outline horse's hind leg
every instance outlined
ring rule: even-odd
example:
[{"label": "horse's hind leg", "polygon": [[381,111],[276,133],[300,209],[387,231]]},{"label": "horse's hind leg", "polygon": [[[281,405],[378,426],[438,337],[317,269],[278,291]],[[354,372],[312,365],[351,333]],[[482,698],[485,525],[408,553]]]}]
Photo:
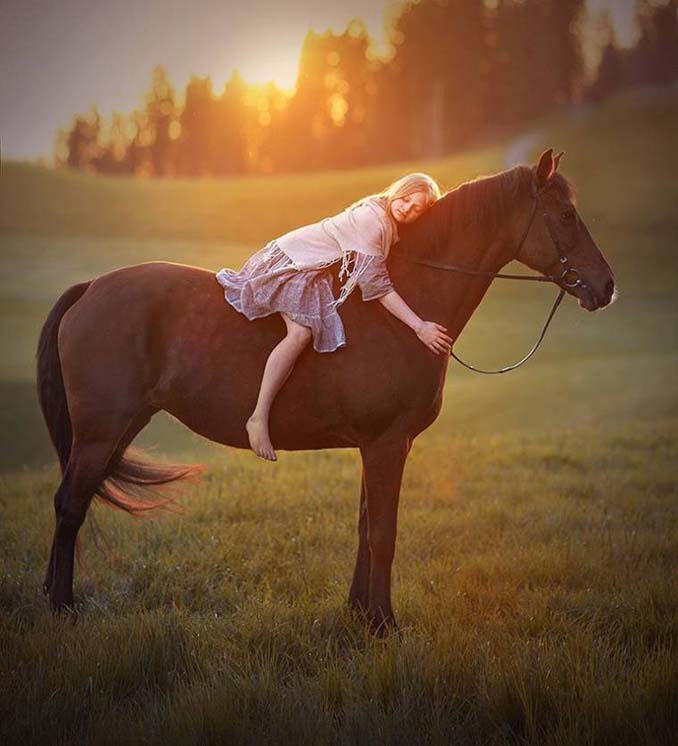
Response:
[{"label": "horse's hind leg", "polygon": [[109,441],[75,442],[69,460],[63,479],[55,496],[56,526],[53,544],[51,564],[51,577],[48,583],[51,608],[55,611],[60,611],[67,607],[73,607],[72,587],[75,541],[95,491],[103,476],[108,462],[116,446],[115,442]]},{"label": "horse's hind leg", "polygon": [[[104,469],[122,455],[134,439],[148,423],[153,415],[158,411],[156,407],[147,407],[136,415],[132,420],[123,436],[113,448],[110,456],[104,465]],[[59,505],[63,504],[65,498],[61,495],[67,495],[69,490],[68,473],[68,468],[63,476],[61,484],[55,496],[55,506],[57,514],[57,528],[52,544],[48,565],[44,582],[43,589],[46,594],[50,593],[54,582],[55,572],[55,550],[59,525]],[[101,462],[105,457],[106,452],[111,448],[104,443],[100,446],[98,458],[95,449],[90,449],[89,456],[82,456],[80,460],[89,458],[93,475],[100,471],[99,480],[92,489],[89,497],[86,502],[82,516],[83,520],[95,490],[105,476],[101,468]],[[70,571],[72,579],[72,566]],[[115,438],[111,436],[111,441]]]},{"label": "horse's hind leg", "polygon": [[87,428],[83,422],[74,421],[74,435],[72,449],[63,478],[55,497],[56,527],[45,586],[50,596],[50,605],[55,612],[73,606],[73,570],[75,543],[77,535],[96,490],[105,478],[110,463],[124,451],[141,429],[147,424],[155,410],[144,409],[131,418],[120,413],[115,416],[99,417],[94,421],[92,412],[88,417]]}]

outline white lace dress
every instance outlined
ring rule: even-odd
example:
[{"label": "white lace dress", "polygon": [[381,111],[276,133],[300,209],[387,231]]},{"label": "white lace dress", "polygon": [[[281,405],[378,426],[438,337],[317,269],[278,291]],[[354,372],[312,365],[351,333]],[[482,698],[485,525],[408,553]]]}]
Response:
[{"label": "white lace dress", "polygon": [[[239,272],[226,267],[216,272],[216,279],[224,289],[225,299],[238,311],[251,320],[277,312],[283,312],[298,323],[311,328],[313,335],[313,348],[319,352],[329,352],[346,345],[345,331],[341,318],[337,311],[337,302],[334,296],[331,269],[327,268],[298,270],[292,261],[273,240],[247,260]],[[366,301],[382,297],[393,289],[384,257],[373,255],[356,276],[356,284],[360,287],[362,299]],[[342,272],[349,267],[342,261]]]}]

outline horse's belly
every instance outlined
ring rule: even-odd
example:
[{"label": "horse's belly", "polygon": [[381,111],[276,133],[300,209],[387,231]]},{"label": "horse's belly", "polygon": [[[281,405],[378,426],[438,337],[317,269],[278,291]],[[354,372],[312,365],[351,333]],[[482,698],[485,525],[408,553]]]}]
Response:
[{"label": "horse's belly", "polygon": [[[285,450],[301,450],[356,447],[386,431],[398,419],[402,420],[405,410],[403,398],[378,389],[372,390],[333,379],[318,380],[302,369],[295,370],[274,399],[269,418],[269,431],[274,447]],[[255,407],[260,384],[259,377],[243,378],[234,371],[216,380],[210,375],[199,383],[194,376],[182,389],[158,404],[194,432],[210,440],[233,447],[249,448],[245,423]]]},{"label": "horse's belly", "polygon": [[[359,443],[358,434],[349,427],[333,425],[308,416],[294,417],[283,410],[272,412],[269,422],[269,429],[272,442],[276,449],[287,450],[306,450],[334,448],[356,447]],[[234,407],[216,410],[211,413],[200,412],[197,408],[181,406],[175,407],[170,405],[163,408],[171,415],[197,434],[209,440],[227,446],[239,448],[250,448],[245,425],[250,412]]]}]

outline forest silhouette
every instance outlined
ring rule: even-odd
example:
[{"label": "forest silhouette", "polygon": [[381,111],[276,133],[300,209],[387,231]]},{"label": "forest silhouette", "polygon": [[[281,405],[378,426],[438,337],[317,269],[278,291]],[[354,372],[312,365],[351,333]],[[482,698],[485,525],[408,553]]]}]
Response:
[{"label": "forest silhouette", "polygon": [[387,60],[375,56],[367,29],[358,18],[350,22],[343,33],[308,31],[302,46],[295,91],[283,91],[272,82],[261,85],[247,84],[235,70],[220,94],[214,91],[211,77],[192,77],[180,98],[162,65],[155,67],[143,107],[127,114],[116,112],[105,122],[95,106],[89,114],[75,116],[71,127],[57,134],[55,165],[96,173],[154,177],[192,177],[291,172],[354,167],[411,159],[436,158],[468,146],[496,132],[520,128],[558,107],[602,100],[622,87],[672,84],[678,76],[678,40],[676,34],[677,0],[636,0],[637,41],[631,49],[618,46],[608,11],[599,14],[594,25],[599,61],[593,74],[585,69],[582,26],[586,0],[422,0],[403,9],[392,25],[390,41],[394,52]]}]

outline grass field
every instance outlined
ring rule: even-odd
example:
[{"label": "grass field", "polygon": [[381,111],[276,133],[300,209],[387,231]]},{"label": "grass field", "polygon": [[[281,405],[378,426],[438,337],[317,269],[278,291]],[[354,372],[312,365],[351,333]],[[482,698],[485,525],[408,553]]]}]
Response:
[{"label": "grass field", "polygon": [[[53,522],[52,498],[59,478],[35,400],[32,361],[39,329],[51,305],[66,287],[114,267],[159,258],[214,268],[236,265],[273,235],[331,212],[406,170],[428,170],[446,186],[502,168],[503,142],[443,161],[310,176],[154,183],[45,172],[24,165],[4,163],[0,189],[2,348],[0,383],[2,446],[0,508],[0,739],[1,743],[211,743],[673,744],[678,727],[677,479],[676,309],[677,94],[650,93],[617,98],[587,115],[545,121],[543,145],[566,150],[561,169],[577,186],[580,212],[616,272],[621,297],[609,311],[590,315],[565,302],[544,346],[530,365],[506,377],[480,377],[451,365],[442,415],[415,443],[405,472],[394,574],[394,599],[402,635],[372,640],[344,608],[356,545],[359,458],[353,451],[281,453],[275,465],[199,439],[170,418],[158,416],[137,443],[158,446],[158,458],[179,456],[211,465],[204,483],[180,503],[182,512],[151,521],[136,521],[96,505],[82,532],[84,550],[74,589],[82,613],[78,625],[52,618],[40,593]],[[552,297],[553,289],[495,284],[458,345],[459,353],[487,367],[515,360],[531,344]]]}]

